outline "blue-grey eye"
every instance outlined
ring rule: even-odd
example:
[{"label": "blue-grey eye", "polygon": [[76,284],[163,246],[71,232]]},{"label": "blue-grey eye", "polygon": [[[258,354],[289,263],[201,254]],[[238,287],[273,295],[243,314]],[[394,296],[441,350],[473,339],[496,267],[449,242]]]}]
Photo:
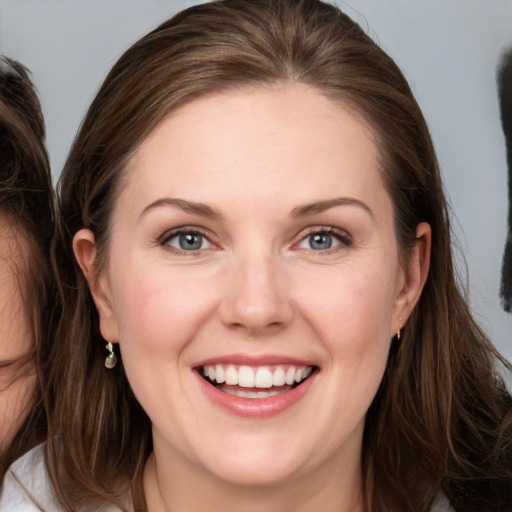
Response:
[{"label": "blue-grey eye", "polygon": [[204,236],[199,233],[189,232],[181,232],[183,233],[178,233],[168,238],[166,244],[178,249],[185,251],[195,251],[207,248],[211,246],[211,243]]},{"label": "blue-grey eye", "polygon": [[199,234],[195,234],[189,233],[191,234],[183,234],[179,236],[179,244],[181,249],[188,250],[196,250],[200,249],[202,245],[202,241],[203,237]]},{"label": "blue-grey eye", "polygon": [[330,234],[324,233],[316,233],[309,236],[308,240],[310,248],[314,250],[326,250],[331,248],[333,244],[333,238]]},{"label": "blue-grey eye", "polygon": [[299,248],[316,251],[324,251],[335,248],[342,245],[346,246],[350,245],[350,242],[346,236],[341,233],[326,231],[316,231],[318,232],[311,233],[303,238],[298,245]]}]

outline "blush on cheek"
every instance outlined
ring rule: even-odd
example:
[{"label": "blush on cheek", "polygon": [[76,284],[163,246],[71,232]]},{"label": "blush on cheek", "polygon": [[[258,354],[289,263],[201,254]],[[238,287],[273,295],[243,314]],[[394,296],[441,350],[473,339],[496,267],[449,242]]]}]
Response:
[{"label": "blush on cheek", "polygon": [[207,320],[215,309],[219,300],[219,296],[225,285],[199,272],[192,271],[188,272],[178,266],[168,265],[156,272],[147,274],[124,285],[118,302],[122,313],[120,330],[127,332],[131,336],[142,335],[143,344],[166,345],[172,344],[173,339],[185,340],[192,335],[194,330],[202,326],[201,320]]}]

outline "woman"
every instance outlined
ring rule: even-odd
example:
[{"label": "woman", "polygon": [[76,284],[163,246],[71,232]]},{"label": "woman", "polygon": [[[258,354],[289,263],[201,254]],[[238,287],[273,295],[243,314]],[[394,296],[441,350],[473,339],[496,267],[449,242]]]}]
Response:
[{"label": "woman", "polygon": [[46,420],[35,364],[48,348],[49,312],[54,304],[53,288],[50,270],[50,242],[53,231],[53,198],[48,158],[44,145],[44,124],[38,99],[26,69],[16,62],[2,57],[0,64],[0,301],[0,399],[2,414],[0,421],[0,481],[9,465],[22,454],[46,438]]},{"label": "woman", "polygon": [[[182,12],[134,44],[115,65],[92,104],[71,151],[61,179],[56,254],[63,308],[48,387],[52,416],[48,443],[14,465],[0,506],[29,505],[28,492],[42,509],[104,510],[359,511],[503,511],[511,509],[511,398],[497,374],[496,365],[504,362],[473,320],[456,284],[451,259],[449,219],[435,155],[424,119],[400,70],[353,21],[333,7],[314,0],[229,0],[197,6]],[[43,479],[35,491],[27,473]]]}]

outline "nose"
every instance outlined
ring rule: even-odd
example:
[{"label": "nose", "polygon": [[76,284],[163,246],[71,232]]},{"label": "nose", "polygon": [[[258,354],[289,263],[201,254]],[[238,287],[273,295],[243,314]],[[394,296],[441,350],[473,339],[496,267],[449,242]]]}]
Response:
[{"label": "nose", "polygon": [[220,306],[220,312],[223,323],[229,327],[245,330],[252,336],[282,329],[290,323],[294,314],[294,310],[285,273],[276,258],[271,256],[258,257],[254,256],[242,259],[236,263],[227,280],[223,301]]}]

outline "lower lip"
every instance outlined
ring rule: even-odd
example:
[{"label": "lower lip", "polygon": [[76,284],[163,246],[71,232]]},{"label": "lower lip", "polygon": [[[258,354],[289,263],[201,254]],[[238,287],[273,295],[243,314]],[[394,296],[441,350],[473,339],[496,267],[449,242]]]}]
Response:
[{"label": "lower lip", "polygon": [[201,388],[210,400],[216,405],[235,415],[247,418],[267,418],[278,415],[301,400],[310,389],[316,376],[316,372],[309,376],[304,382],[288,391],[275,396],[263,398],[245,398],[231,395],[220,390],[206,381],[199,373],[195,372],[200,382]]}]

